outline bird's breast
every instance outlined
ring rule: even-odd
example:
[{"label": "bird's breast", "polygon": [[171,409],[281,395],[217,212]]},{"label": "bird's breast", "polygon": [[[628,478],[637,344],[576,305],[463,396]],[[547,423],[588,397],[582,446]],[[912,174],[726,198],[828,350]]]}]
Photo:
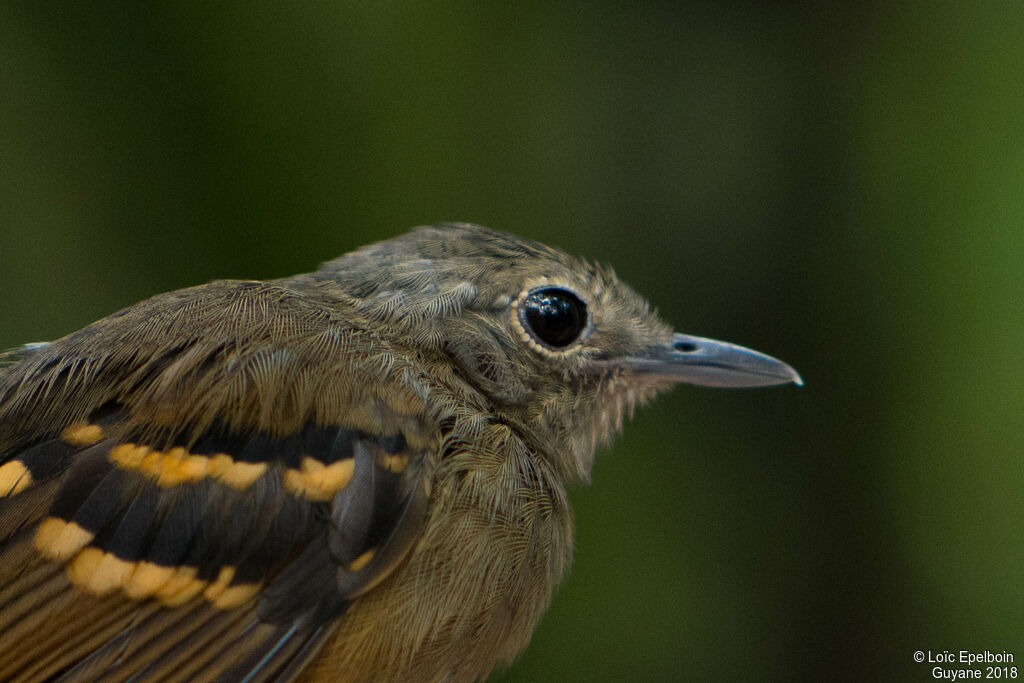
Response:
[{"label": "bird's breast", "polygon": [[345,680],[349,672],[373,672],[367,676],[351,676],[352,680],[424,680],[471,681],[486,676],[496,664],[510,661],[526,646],[536,624],[569,563],[572,549],[572,520],[565,490],[537,456],[506,425],[492,424],[464,439],[450,437],[435,470],[429,515],[424,534],[405,561],[381,586],[355,601],[344,616],[337,635],[316,673],[324,680]]}]

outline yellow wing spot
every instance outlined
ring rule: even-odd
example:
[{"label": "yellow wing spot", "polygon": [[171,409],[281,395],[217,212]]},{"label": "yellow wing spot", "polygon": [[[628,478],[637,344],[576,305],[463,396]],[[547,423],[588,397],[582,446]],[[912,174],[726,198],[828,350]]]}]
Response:
[{"label": "yellow wing spot", "polygon": [[124,592],[133,599],[140,599],[154,595],[171,580],[177,569],[173,567],[162,566],[148,561],[143,561],[138,563],[130,578],[124,583]]},{"label": "yellow wing spot", "polygon": [[148,450],[138,465],[137,470],[143,474],[151,478],[158,478],[161,471],[163,460],[163,452],[152,450]]},{"label": "yellow wing spot", "polygon": [[241,490],[247,488],[264,474],[267,469],[267,463],[258,463],[236,462],[229,456],[225,454],[216,454],[210,460],[208,471],[210,476],[233,488]]},{"label": "yellow wing spot", "polygon": [[175,606],[183,604],[199,594],[206,587],[207,582],[196,578],[197,574],[197,569],[193,567],[182,566],[177,568],[170,580],[155,592],[155,597],[167,606]]},{"label": "yellow wing spot", "polygon": [[109,459],[120,468],[125,469],[136,470],[140,468],[145,457],[150,453],[150,449],[145,446],[141,446],[131,443],[124,443],[112,448],[109,455]]},{"label": "yellow wing spot", "polygon": [[189,455],[183,447],[175,447],[166,452],[158,451],[152,451],[143,457],[138,470],[148,477],[156,479],[158,485],[167,488],[184,483],[197,481],[205,477],[207,470],[207,461],[206,457]]},{"label": "yellow wing spot", "polygon": [[47,557],[57,560],[64,560],[74,555],[92,541],[95,535],[74,522],[70,522],[56,517],[50,517],[41,522],[34,537],[34,544],[37,550]]},{"label": "yellow wing spot", "polygon": [[103,436],[102,428],[98,425],[81,421],[73,423],[63,430],[61,437],[65,442],[75,446],[86,446],[98,442]]},{"label": "yellow wing spot", "polygon": [[377,458],[378,465],[383,468],[395,473],[400,473],[407,467],[409,459],[407,455],[400,454],[396,455],[383,454],[379,454]]},{"label": "yellow wing spot", "polygon": [[183,447],[176,447],[165,453],[159,453],[160,459],[157,477],[157,484],[162,487],[169,488],[183,483],[198,481],[206,476],[208,467],[208,459],[202,456],[190,455]]},{"label": "yellow wing spot", "polygon": [[215,455],[210,458],[210,462],[208,466],[208,472],[211,477],[220,478],[224,476],[227,472],[235,464],[233,459],[227,454],[220,453]]},{"label": "yellow wing spot", "polygon": [[71,581],[81,588],[96,595],[105,595],[122,587],[131,576],[136,563],[122,559],[111,553],[105,552],[97,548],[91,547],[80,551],[67,566],[67,572]]},{"label": "yellow wing spot", "polygon": [[247,583],[230,586],[225,589],[217,598],[212,601],[213,606],[219,609],[228,609],[237,607],[248,602],[257,595],[261,587],[260,583]]},{"label": "yellow wing spot", "polygon": [[212,477],[233,488],[241,490],[248,487],[267,471],[267,463],[236,462],[229,455],[221,453],[210,457],[189,453],[184,447],[175,447],[165,452],[154,450],[146,446],[126,442],[111,449],[109,459],[122,469],[137,471],[156,481],[159,486],[169,488],[185,483],[195,482],[207,477]]},{"label": "yellow wing spot", "polygon": [[354,460],[350,458],[326,465],[313,458],[307,456],[302,459],[301,470],[292,468],[286,469],[284,481],[286,490],[314,501],[326,501],[331,499],[336,492],[347,486],[354,472]]},{"label": "yellow wing spot", "polygon": [[371,548],[363,553],[350,563],[349,570],[353,572],[358,571],[368,564],[374,557],[376,550]]},{"label": "yellow wing spot", "polygon": [[0,467],[0,498],[14,495],[22,491],[32,484],[33,479],[31,473],[23,463],[17,460],[13,460]]},{"label": "yellow wing spot", "polygon": [[233,579],[235,574],[235,568],[232,566],[223,566],[220,570],[217,578],[214,582],[209,584],[203,592],[203,597],[210,601],[216,600],[226,590]]}]

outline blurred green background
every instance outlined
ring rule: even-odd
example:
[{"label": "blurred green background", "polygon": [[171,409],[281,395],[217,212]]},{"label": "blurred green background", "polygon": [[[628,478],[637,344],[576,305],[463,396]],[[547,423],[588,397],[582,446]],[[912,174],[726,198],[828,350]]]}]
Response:
[{"label": "blurred green background", "polygon": [[221,277],[269,278],[297,273],[362,244],[442,219],[484,222],[611,263],[681,331],[736,341],[781,357],[803,372],[807,387],[731,392],[681,388],[640,413],[614,448],[599,454],[592,486],[573,491],[579,535],[575,563],[531,645],[502,681],[930,679],[930,667],[912,662],[913,650],[1006,649],[1024,658],[1024,520],[1021,416],[1024,396],[1024,5],[1017,3],[858,4],[844,9],[810,3],[716,3],[249,3],[105,3],[102,10],[82,4],[2,3],[0,14],[0,348],[60,336],[148,295]]}]

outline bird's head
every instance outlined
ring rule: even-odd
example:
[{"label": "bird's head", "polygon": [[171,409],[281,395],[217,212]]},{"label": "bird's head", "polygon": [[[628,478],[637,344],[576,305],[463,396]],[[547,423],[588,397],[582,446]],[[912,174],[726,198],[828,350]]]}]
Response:
[{"label": "bird's head", "polygon": [[740,346],[672,332],[643,297],[617,278],[613,271],[530,240],[471,224],[443,224],[424,228],[364,248],[325,264],[313,277],[339,285],[396,345],[426,358],[443,358],[457,376],[487,399],[490,411],[524,431],[568,478],[588,478],[595,448],[615,435],[634,405],[679,382],[720,387],[751,387],[802,382],[796,371],[781,361]]}]

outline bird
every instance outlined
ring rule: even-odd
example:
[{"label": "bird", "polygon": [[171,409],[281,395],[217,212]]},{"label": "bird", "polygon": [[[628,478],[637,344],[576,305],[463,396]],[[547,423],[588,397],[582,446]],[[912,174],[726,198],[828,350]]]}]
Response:
[{"label": "bird", "polygon": [[612,269],[511,234],[471,224],[455,223],[421,227],[324,263],[315,272],[274,280],[224,280],[153,296],[50,343],[29,344],[7,354],[0,370],[0,680],[77,681],[480,681],[523,651],[571,560],[574,524],[566,487],[589,480],[596,449],[616,436],[635,407],[678,383],[744,388],[803,382],[790,365],[745,347],[674,332]]}]

